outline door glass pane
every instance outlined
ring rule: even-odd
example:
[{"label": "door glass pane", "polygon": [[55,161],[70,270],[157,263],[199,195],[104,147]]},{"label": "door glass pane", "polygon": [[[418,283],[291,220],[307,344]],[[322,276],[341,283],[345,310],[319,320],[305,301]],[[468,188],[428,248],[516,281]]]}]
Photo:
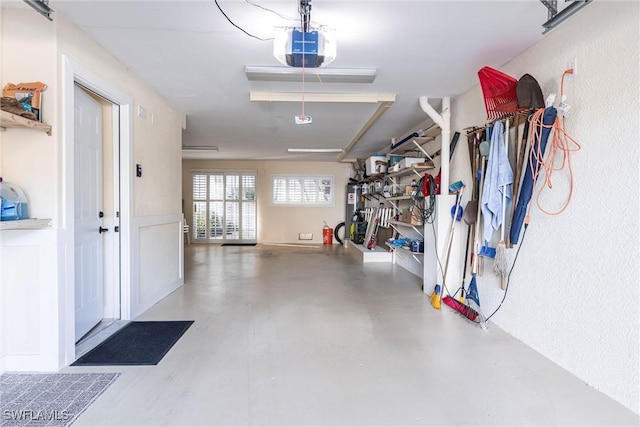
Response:
[{"label": "door glass pane", "polygon": [[223,200],[223,175],[209,175],[209,200]]},{"label": "door glass pane", "polygon": [[242,239],[252,240],[256,239],[256,202],[249,201],[251,202],[242,202]]},{"label": "door glass pane", "polygon": [[226,186],[225,190],[226,194],[226,200],[239,200],[239,175],[226,175],[225,178],[226,182]]},{"label": "door glass pane", "polygon": [[[257,179],[255,173],[209,173],[193,173],[193,221],[192,234],[194,240],[222,241],[227,240],[255,240],[257,235],[256,220],[257,207],[256,202]],[[284,201],[287,197],[287,180],[283,178],[281,191]],[[299,193],[302,194],[300,186],[301,181],[298,180]]]},{"label": "door glass pane", "polygon": [[239,209],[239,202],[226,202],[226,239],[239,239],[239,228],[240,224]]},{"label": "door glass pane", "polygon": [[242,178],[243,200],[255,200],[256,190],[256,177],[252,175],[243,175]]},{"label": "door glass pane", "polygon": [[207,176],[198,174],[193,176],[193,200],[206,200],[207,192],[206,193],[207,180]]},{"label": "door glass pane", "polygon": [[192,227],[193,233],[193,239],[206,239],[206,202],[194,202],[193,215]]},{"label": "door glass pane", "polygon": [[221,201],[209,202],[209,239],[223,239],[224,215],[224,209],[223,211],[224,202]]}]

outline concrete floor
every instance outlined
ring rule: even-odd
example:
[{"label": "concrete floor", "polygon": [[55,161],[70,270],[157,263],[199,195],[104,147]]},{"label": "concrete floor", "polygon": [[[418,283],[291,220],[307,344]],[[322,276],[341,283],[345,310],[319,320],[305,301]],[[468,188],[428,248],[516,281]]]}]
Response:
[{"label": "concrete floor", "polygon": [[113,425],[539,425],[639,425],[639,417],[492,325],[486,333],[448,309],[434,310],[420,290],[419,279],[399,267],[386,264],[360,264],[346,254],[341,246],[308,248],[259,245],[254,247],[189,246],[185,248],[185,286],[150,309],[137,320],[195,320],[194,324],[157,366],[129,367],[69,367],[64,372],[122,372],[123,376],[78,419],[75,426]]}]

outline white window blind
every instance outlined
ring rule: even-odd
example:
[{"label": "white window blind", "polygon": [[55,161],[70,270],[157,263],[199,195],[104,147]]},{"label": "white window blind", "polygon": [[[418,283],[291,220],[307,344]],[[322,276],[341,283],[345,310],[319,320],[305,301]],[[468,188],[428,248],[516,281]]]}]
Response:
[{"label": "white window blind", "polygon": [[334,192],[333,190],[334,180],[332,176],[289,176],[277,175],[272,177],[272,203],[276,205],[309,206],[334,206]]},{"label": "white window blind", "polygon": [[256,177],[255,172],[203,172],[193,172],[193,201],[192,232],[194,241],[218,241],[222,242],[233,240],[255,241],[257,237],[256,202]]}]

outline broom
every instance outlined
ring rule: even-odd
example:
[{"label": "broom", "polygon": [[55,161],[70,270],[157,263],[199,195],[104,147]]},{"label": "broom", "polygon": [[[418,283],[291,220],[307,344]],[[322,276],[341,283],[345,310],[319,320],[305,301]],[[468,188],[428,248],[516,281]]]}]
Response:
[{"label": "broom", "polygon": [[[442,298],[442,301],[451,308],[468,319],[472,321],[480,323],[481,327],[486,330],[484,318],[479,311],[479,299],[477,291],[476,278],[479,254],[476,252],[473,257],[472,274],[472,278],[467,291],[466,297],[469,302],[469,305],[461,301],[456,300],[449,296]],[[478,306],[478,311],[470,306],[473,302]],[[478,229],[476,227],[476,234],[478,233]],[[465,272],[466,270],[466,260],[465,262]],[[476,239],[474,235],[474,244]],[[463,283],[463,289],[464,287],[464,281]]]},{"label": "broom", "polygon": [[476,321],[476,319],[480,316],[479,313],[467,305],[459,301],[454,299],[449,296],[445,296],[442,300],[444,303],[459,313],[467,318],[472,321]]},{"label": "broom", "polygon": [[468,257],[470,250],[470,244],[471,226],[468,226],[467,241],[465,254],[464,268],[461,289],[461,294],[458,300],[448,295],[441,299],[445,304],[467,318],[472,321],[476,321],[479,315],[477,312],[464,303],[465,299],[465,281],[468,261]]},{"label": "broom", "polygon": [[454,208],[451,227],[449,231],[448,240],[446,246],[446,253],[444,269],[442,279],[443,279],[442,286],[437,283],[430,297],[430,304],[436,309],[440,309],[445,284],[453,238],[456,220],[458,213],[461,208],[460,204],[464,190],[464,184],[460,181],[459,181],[450,185],[449,191],[453,192],[457,192],[456,202]]}]

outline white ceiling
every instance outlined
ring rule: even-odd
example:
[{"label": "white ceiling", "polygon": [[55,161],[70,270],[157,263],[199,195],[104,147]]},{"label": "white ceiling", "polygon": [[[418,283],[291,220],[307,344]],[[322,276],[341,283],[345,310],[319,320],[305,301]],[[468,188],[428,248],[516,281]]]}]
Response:
[{"label": "white ceiling", "polygon": [[[50,0],[55,13],[71,20],[123,63],[137,76],[188,117],[183,145],[220,147],[211,157],[222,159],[287,159],[336,160],[339,154],[288,154],[287,147],[344,148],[349,144],[377,108],[376,104],[338,103],[305,103],[305,113],[313,117],[312,125],[294,125],[294,115],[301,114],[301,103],[249,102],[249,91],[300,92],[303,84],[280,82],[249,82],[244,73],[245,65],[279,65],[272,55],[272,42],[251,38],[232,26],[219,11],[213,0],[192,1],[176,0],[152,1],[74,1]],[[347,68],[376,67],[379,73],[373,84],[306,83],[304,92],[341,93],[391,93],[396,95],[396,101],[347,156],[363,158],[386,147],[392,137],[399,136],[428,118],[419,107],[418,97],[424,95],[434,99],[434,106],[442,96],[461,94],[477,83],[477,70],[486,65],[497,68],[542,38],[542,24],[547,20],[547,10],[538,0],[506,1],[373,1],[312,0],[311,21],[332,27],[337,41],[337,58],[329,67]],[[297,21],[287,20],[242,0],[217,0],[221,7],[235,23],[254,35],[264,38],[273,37],[275,27],[300,25]],[[297,18],[298,0],[250,0],[292,18]]]}]

